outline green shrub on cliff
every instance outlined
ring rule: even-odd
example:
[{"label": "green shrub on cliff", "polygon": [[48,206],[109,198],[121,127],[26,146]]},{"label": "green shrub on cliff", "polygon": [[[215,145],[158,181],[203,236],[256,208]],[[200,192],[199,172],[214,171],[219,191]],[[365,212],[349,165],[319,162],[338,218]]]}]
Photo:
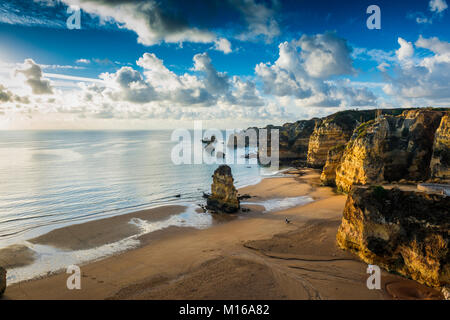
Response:
[{"label": "green shrub on cliff", "polygon": [[367,133],[368,128],[376,121],[374,120],[370,120],[368,121],[363,123],[356,128],[355,131],[357,138],[361,138],[365,136]]}]

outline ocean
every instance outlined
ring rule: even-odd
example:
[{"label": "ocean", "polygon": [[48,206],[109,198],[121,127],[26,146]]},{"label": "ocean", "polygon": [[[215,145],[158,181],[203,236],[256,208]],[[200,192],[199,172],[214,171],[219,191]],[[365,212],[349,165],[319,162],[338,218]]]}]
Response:
[{"label": "ocean", "polygon": [[[164,204],[182,204],[203,202],[202,193],[210,191],[211,177],[218,164],[187,164],[175,165],[171,159],[171,150],[178,142],[171,141],[171,131],[12,131],[0,133],[0,248],[12,243],[42,234],[65,225],[87,221],[158,206]],[[257,183],[263,175],[273,174],[255,164],[231,165],[236,185],[241,186]]]},{"label": "ocean", "polygon": [[[173,226],[205,228],[213,224],[210,214],[197,214],[195,209],[199,203],[204,203],[203,192],[210,192],[213,172],[223,160],[211,155],[203,148],[205,160],[218,160],[212,164],[174,164],[171,157],[172,150],[179,142],[171,140],[172,131],[6,131],[0,133],[0,249],[13,245],[26,246],[34,251],[35,261],[29,265],[8,270],[8,280],[10,284],[62,269],[68,265],[81,263],[104,257],[139,245],[138,235],[99,247],[80,251],[67,251],[44,245],[32,244],[28,240],[61,227],[160,206],[178,204],[187,206],[185,212],[163,221],[147,223],[141,220],[129,222],[138,225],[143,234]],[[254,160],[244,159],[245,164],[230,164],[237,187],[256,184],[264,177],[280,175],[279,171],[259,166]],[[290,199],[270,199],[265,205],[267,211],[295,206],[313,200],[301,197]],[[224,152],[231,154],[232,150],[225,147]],[[256,150],[243,150],[247,153],[252,153]]]}]

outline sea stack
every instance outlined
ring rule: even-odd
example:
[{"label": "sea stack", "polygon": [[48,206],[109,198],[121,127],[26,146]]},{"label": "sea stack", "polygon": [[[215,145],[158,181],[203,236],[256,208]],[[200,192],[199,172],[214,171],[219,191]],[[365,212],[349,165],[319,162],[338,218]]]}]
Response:
[{"label": "sea stack", "polygon": [[5,291],[6,287],[6,270],[4,268],[0,267],[0,297],[2,296]]},{"label": "sea stack", "polygon": [[237,191],[233,184],[234,180],[232,176],[231,168],[227,165],[221,165],[214,171],[213,178],[213,182],[211,186],[211,194],[207,200],[207,208],[214,211],[224,213],[233,213],[237,212],[240,208],[239,200],[237,195]]}]

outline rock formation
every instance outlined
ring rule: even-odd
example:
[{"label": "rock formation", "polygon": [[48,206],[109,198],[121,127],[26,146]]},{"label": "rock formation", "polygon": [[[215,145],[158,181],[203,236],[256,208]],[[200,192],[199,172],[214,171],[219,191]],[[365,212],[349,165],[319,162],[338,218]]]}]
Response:
[{"label": "rock formation", "polygon": [[367,263],[374,264],[413,279],[428,286],[442,287],[450,285],[450,255],[448,250],[450,222],[450,197],[442,195],[407,191],[402,191],[398,189],[387,190],[380,187],[362,187],[354,186],[348,196],[343,215],[342,222],[337,235],[337,243],[341,248],[352,251]]},{"label": "rock formation", "polygon": [[213,182],[211,186],[211,194],[207,200],[207,209],[217,212],[229,213],[233,213],[239,210],[240,206],[236,188],[234,187],[232,174],[231,169],[228,165],[221,165],[214,171],[213,178]]},{"label": "rock formation", "polygon": [[346,144],[349,140],[355,128],[360,124],[367,121],[375,119],[378,112],[383,114],[396,115],[401,114],[405,109],[380,109],[378,110],[352,110],[342,111],[320,119],[316,118],[308,120],[302,120],[292,123],[286,123],[281,126],[269,125],[261,129],[266,129],[268,134],[267,141],[260,141],[259,133],[260,128],[255,127],[251,127],[244,131],[230,135],[227,142],[227,146],[231,148],[236,147],[240,148],[249,146],[250,142],[247,135],[251,128],[256,135],[256,141],[254,147],[259,147],[258,153],[266,153],[270,156],[271,152],[270,148],[271,142],[270,130],[275,129],[279,130],[279,156],[280,164],[284,165],[307,166],[320,168],[325,165],[329,150],[337,145]]},{"label": "rock formation", "polygon": [[356,129],[343,154],[342,159],[336,170],[336,186],[347,193],[353,184],[368,184],[379,183],[383,181],[398,181],[402,179],[417,181],[422,181],[428,179],[430,175],[430,164],[434,135],[443,115],[442,111],[420,109],[407,111],[398,116],[383,116],[378,119],[364,123]]},{"label": "rock formation", "polygon": [[353,130],[345,131],[338,125],[330,121],[324,121],[317,123],[313,133],[310,138],[308,148],[307,158],[307,162],[308,166],[315,168],[320,168],[324,166],[326,162],[328,151],[335,146],[338,145],[346,144],[352,134]]},{"label": "rock formation", "polygon": [[295,164],[302,165],[306,164],[308,148],[310,137],[314,130],[317,119],[310,120],[303,120],[292,123],[284,124],[280,129],[279,135],[280,139],[279,144],[279,153],[280,163],[285,164]]},{"label": "rock formation", "polygon": [[0,267],[0,297],[2,296],[5,291],[6,287],[6,270],[4,268]]},{"label": "rock formation", "polygon": [[323,185],[335,186],[336,170],[340,162],[346,146],[345,144],[341,144],[331,148],[328,152],[326,163],[322,171],[320,179]]},{"label": "rock formation", "polygon": [[399,114],[404,110],[398,109],[386,109],[384,110],[365,110],[361,111],[351,110],[339,112],[326,117],[317,122],[309,141],[307,159],[308,166],[315,168],[322,168],[326,163],[328,152],[333,147],[347,143],[351,137],[356,127],[362,123],[375,119],[377,112],[385,114]]},{"label": "rock formation", "polygon": [[449,181],[450,179],[450,114],[448,113],[442,117],[440,125],[436,132],[433,147],[433,152],[430,165],[431,171],[431,177]]}]

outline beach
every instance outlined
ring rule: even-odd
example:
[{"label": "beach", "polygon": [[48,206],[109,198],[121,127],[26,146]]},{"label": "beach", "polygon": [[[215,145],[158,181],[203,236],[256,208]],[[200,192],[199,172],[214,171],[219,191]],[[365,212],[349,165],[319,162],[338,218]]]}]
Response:
[{"label": "beach", "polygon": [[[369,290],[366,285],[367,265],[348,252],[340,250],[336,245],[336,233],[341,221],[346,195],[335,193],[332,188],[320,186],[319,171],[311,169],[291,170],[285,177],[264,178],[259,184],[238,189],[240,194],[249,194],[251,198],[242,202],[242,207],[251,208],[250,212],[233,215],[213,215],[211,226],[202,229],[190,227],[171,226],[138,236],[139,246],[103,259],[84,263],[81,267],[81,290],[68,290],[66,284],[69,275],[63,271],[8,286],[3,299],[274,299],[442,299],[438,291],[402,277],[381,271],[381,290]],[[49,245],[63,249],[80,250],[91,249],[138,233],[128,221],[133,218],[151,221],[166,219],[183,211],[183,206],[163,206],[158,208],[70,226],[55,230],[31,240],[32,243]],[[281,203],[279,199],[310,199],[298,205],[281,210],[265,210],[264,203]],[[24,258],[23,263],[31,263]]]}]

